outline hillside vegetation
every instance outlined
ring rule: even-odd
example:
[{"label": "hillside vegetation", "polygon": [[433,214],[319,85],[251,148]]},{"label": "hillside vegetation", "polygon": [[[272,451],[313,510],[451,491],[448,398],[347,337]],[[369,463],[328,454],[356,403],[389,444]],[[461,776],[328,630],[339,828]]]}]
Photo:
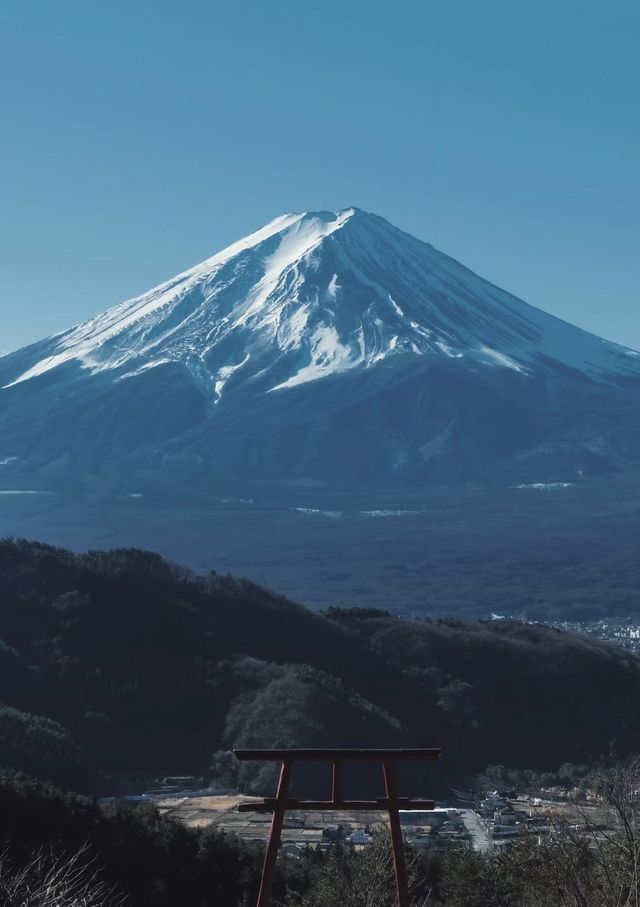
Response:
[{"label": "hillside vegetation", "polygon": [[319,616],[249,582],[218,576],[196,576],[147,551],[119,550],[78,555],[37,543],[7,540],[0,545],[0,764],[80,790],[132,789],[160,773],[193,773],[256,791],[270,787],[271,776],[249,766],[240,774],[230,751],[234,746],[300,746],[441,745],[445,751],[437,774],[444,782],[462,773],[477,772],[490,763],[542,770],[554,769],[564,762],[585,763],[614,747],[620,755],[640,748],[640,731],[635,720],[640,704],[640,661],[628,653],[544,627],[508,621],[479,622],[398,620],[376,609],[332,610]]}]

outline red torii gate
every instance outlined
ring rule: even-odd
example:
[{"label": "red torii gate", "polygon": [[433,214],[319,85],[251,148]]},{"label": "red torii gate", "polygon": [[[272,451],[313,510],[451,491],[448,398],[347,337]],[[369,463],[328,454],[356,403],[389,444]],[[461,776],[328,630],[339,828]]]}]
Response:
[{"label": "red torii gate", "polygon": [[[263,866],[261,883],[256,907],[268,907],[273,873],[280,841],[284,815],[287,810],[313,811],[338,810],[387,810],[389,815],[398,907],[409,907],[409,894],[399,810],[430,810],[435,807],[432,800],[415,800],[398,796],[395,779],[395,766],[397,762],[424,762],[437,760],[441,752],[438,748],[417,749],[244,749],[234,750],[235,757],[242,761],[273,761],[282,762],[276,797],[256,802],[241,803],[237,809],[244,812],[273,812],[273,818]],[[295,762],[312,762],[329,763],[332,767],[332,795],[330,800],[303,800],[289,797],[289,786]],[[382,763],[386,797],[373,800],[349,800],[344,798],[343,783],[343,764],[352,762]]]}]

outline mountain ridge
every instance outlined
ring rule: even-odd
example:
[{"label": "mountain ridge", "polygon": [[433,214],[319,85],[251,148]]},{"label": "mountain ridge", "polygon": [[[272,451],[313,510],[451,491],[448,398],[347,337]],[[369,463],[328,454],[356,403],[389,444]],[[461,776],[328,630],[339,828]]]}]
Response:
[{"label": "mountain ridge", "polygon": [[640,430],[636,406],[640,396],[640,354],[537,310],[380,217],[353,207],[338,211],[283,215],[194,267],[80,325],[0,359],[0,416],[2,476],[15,481],[43,479],[83,484],[83,475],[99,476],[109,487],[151,476],[157,488],[175,481],[201,489],[226,481],[402,482],[419,484],[499,480],[548,481],[622,467],[640,461]]},{"label": "mountain ridge", "polygon": [[608,753],[613,742],[621,755],[637,751],[640,734],[634,717],[640,704],[640,660],[628,651],[545,627],[513,621],[400,620],[379,609],[333,609],[319,616],[268,590],[231,576],[195,575],[146,550],[92,551],[80,556],[42,544],[0,539],[0,727],[8,731],[20,722],[26,734],[0,733],[6,765],[67,784],[90,781],[89,766],[126,779],[165,774],[213,774],[227,786],[266,794],[272,779],[263,766],[241,765],[229,756],[232,748],[258,746],[443,746],[443,773],[479,772],[489,763],[553,771],[565,761],[584,763]]}]

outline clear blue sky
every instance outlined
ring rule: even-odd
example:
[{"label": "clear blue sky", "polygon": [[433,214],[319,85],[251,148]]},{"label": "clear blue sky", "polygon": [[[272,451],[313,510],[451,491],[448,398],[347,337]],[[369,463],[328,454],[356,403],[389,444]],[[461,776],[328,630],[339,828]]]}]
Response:
[{"label": "clear blue sky", "polygon": [[352,204],[379,213],[528,301],[608,337],[640,348],[640,2],[634,0],[177,0],[1,0],[0,15],[0,351],[6,351],[78,322],[183,270],[285,210],[337,209]]}]

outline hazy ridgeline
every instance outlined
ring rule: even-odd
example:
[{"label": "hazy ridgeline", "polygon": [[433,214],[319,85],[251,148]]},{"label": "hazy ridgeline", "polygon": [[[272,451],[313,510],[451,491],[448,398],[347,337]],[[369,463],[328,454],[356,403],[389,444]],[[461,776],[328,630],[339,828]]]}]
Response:
[{"label": "hazy ridgeline", "polygon": [[0,719],[1,763],[71,788],[88,791],[138,790],[157,774],[191,773],[246,790],[268,790],[272,779],[247,766],[240,771],[229,751],[235,746],[440,745],[445,753],[429,786],[443,790],[460,774],[478,772],[491,763],[542,771],[555,770],[564,762],[583,764],[616,748],[620,755],[640,749],[640,731],[634,719],[640,705],[640,661],[626,652],[541,626],[508,621],[477,622],[401,620],[376,610],[311,612],[249,582],[218,576],[198,577],[147,552],[124,550],[77,555],[35,543],[4,541],[0,546]]}]

